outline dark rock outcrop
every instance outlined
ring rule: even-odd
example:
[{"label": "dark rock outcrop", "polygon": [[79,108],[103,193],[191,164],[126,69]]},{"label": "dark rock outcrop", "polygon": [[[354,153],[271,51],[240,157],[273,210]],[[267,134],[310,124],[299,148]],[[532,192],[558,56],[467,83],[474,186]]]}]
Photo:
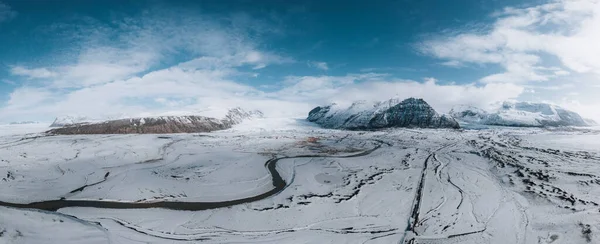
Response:
[{"label": "dark rock outcrop", "polygon": [[372,104],[363,101],[353,103],[349,108],[341,108],[335,104],[321,107],[317,107],[309,112],[308,120],[318,124],[326,128],[360,130],[379,129],[383,128],[396,127],[433,128],[459,128],[459,124],[452,118],[444,115],[440,115],[422,99],[411,98],[401,101],[393,99],[383,102],[379,102]]}]

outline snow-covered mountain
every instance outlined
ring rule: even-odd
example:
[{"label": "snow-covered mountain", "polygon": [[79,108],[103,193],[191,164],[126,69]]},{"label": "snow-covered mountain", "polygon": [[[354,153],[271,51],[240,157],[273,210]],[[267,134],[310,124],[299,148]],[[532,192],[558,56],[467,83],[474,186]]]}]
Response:
[{"label": "snow-covered mountain", "polygon": [[112,120],[100,122],[84,123],[77,123],[50,130],[49,133],[56,134],[142,134],[165,133],[189,133],[206,132],[227,129],[245,120],[255,118],[259,118],[263,116],[262,112],[257,110],[248,112],[240,108],[234,108],[229,110],[225,118],[219,119],[202,116],[191,115],[181,116],[164,116],[122,119]]},{"label": "snow-covered mountain", "polygon": [[543,103],[515,102],[504,102],[501,107],[494,111],[486,111],[475,107],[462,105],[454,107],[450,112],[451,116],[458,120],[466,123],[488,125],[527,127],[562,126],[586,126],[591,125],[591,121],[586,121],[578,114],[555,105]]},{"label": "snow-covered mountain", "polygon": [[54,122],[49,126],[52,127],[61,127],[66,126],[83,123],[87,123],[94,122],[94,120],[88,117],[82,116],[70,115],[66,115],[64,116],[60,116],[56,118],[55,118]]},{"label": "snow-covered mountain", "polygon": [[309,112],[308,120],[318,124],[326,128],[360,130],[361,129],[375,129],[393,127],[409,127],[432,128],[459,128],[459,124],[451,117],[444,115],[440,115],[422,99],[410,98],[402,101],[398,99],[391,99],[383,102],[369,103],[365,101],[359,101],[346,108],[335,104],[322,107],[317,107]]},{"label": "snow-covered mountain", "polygon": [[257,110],[250,111],[246,111],[238,107],[231,109],[228,112],[225,116],[224,120],[226,120],[231,124],[238,124],[245,120],[253,118],[260,118],[264,117],[264,115],[261,111]]}]

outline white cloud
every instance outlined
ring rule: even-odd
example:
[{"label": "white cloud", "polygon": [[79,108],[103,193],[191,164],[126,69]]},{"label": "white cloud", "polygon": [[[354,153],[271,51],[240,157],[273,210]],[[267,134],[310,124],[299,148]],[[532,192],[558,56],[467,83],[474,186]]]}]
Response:
[{"label": "white cloud", "polygon": [[51,71],[46,68],[39,68],[29,69],[25,67],[21,66],[12,66],[10,70],[11,74],[19,76],[24,76],[30,79],[51,78],[57,76],[57,73]]},{"label": "white cloud", "polygon": [[318,69],[327,71],[328,70],[329,70],[328,64],[325,62],[309,61],[308,64],[309,67],[312,67]]},{"label": "white cloud", "polygon": [[484,75],[479,81],[483,83],[518,83],[529,90],[518,99],[540,102],[552,101],[581,113],[585,116],[600,119],[600,115],[593,109],[600,106],[600,99],[593,87],[600,84],[600,30],[600,0],[555,0],[544,4],[526,8],[507,8],[490,16],[496,19],[494,23],[483,28],[469,28],[445,35],[432,37],[419,44],[419,50],[425,54],[441,59],[450,64],[456,63],[471,64],[483,70],[496,66],[503,68],[501,72]]},{"label": "white cloud", "polygon": [[440,64],[444,66],[455,67],[463,67],[464,65],[463,63],[457,60],[448,60],[450,61],[446,61],[441,63]]},{"label": "white cloud", "polygon": [[6,107],[2,110],[11,111],[21,111],[24,109],[29,109],[35,106],[37,106],[50,99],[53,95],[52,93],[44,89],[29,87],[20,87],[11,93],[7,102]]},{"label": "white cloud", "polygon": [[[41,89],[34,90],[30,89],[18,89],[12,94],[16,97],[10,100],[8,106],[2,109],[1,113],[7,115],[41,114],[47,116],[54,116],[62,114],[80,114],[88,116],[100,116],[121,113],[136,115],[143,112],[156,111],[173,108],[157,107],[147,103],[155,102],[172,105],[177,101],[194,100],[201,98],[217,98],[237,96],[251,96],[255,89],[226,80],[223,72],[208,70],[185,70],[178,67],[173,67],[167,69],[156,71],[140,77],[136,77],[125,80],[120,80],[95,86],[77,89],[67,92],[45,92]],[[25,106],[21,104],[28,106],[28,110],[21,110],[17,109]],[[164,97],[176,97],[176,100],[168,100]],[[43,97],[45,99],[29,99],[29,98]],[[48,102],[48,97],[52,98],[52,102]]]},{"label": "white cloud", "polygon": [[376,101],[396,97],[404,98],[413,97],[422,97],[441,112],[446,112],[455,104],[471,104],[480,106],[517,97],[524,89],[512,84],[488,84],[483,86],[469,85],[440,85],[433,79],[429,79],[425,82],[392,79],[386,74],[369,73],[365,74],[354,74],[343,76],[290,76],[285,78],[282,89],[271,92],[264,92],[247,85],[243,85],[228,79],[229,74],[220,70],[192,70],[175,66],[141,76],[74,90],[68,92],[54,91],[50,92],[42,89],[20,88],[13,93],[10,104],[0,111],[6,117],[30,117],[34,115],[50,117],[63,114],[75,114],[93,117],[121,115],[136,116],[167,114],[177,111],[206,114],[206,110],[217,109],[239,106],[250,109],[261,109],[269,116],[303,116],[315,106],[328,104],[332,102],[347,103],[357,100],[369,100]]},{"label": "white cloud", "polygon": [[395,97],[401,98],[416,97],[423,98],[435,108],[442,112],[448,112],[454,105],[467,104],[486,108],[494,103],[518,97],[524,91],[523,87],[512,84],[500,83],[478,86],[473,84],[463,85],[448,85],[438,84],[435,79],[429,78],[424,82],[419,82],[408,80],[391,79],[387,74],[370,73],[357,75],[353,74],[345,76],[320,76],[286,77],[287,86],[271,95],[294,101],[319,105],[323,105],[333,102],[347,104],[357,100],[379,101]]},{"label": "white cloud", "polygon": [[[293,63],[293,59],[274,52],[262,50],[258,36],[263,36],[266,31],[278,31],[264,26],[267,24],[238,16],[217,18],[196,13],[181,11],[154,9],[133,17],[117,17],[108,25],[86,17],[77,20],[86,24],[71,24],[67,23],[53,24],[47,27],[48,31],[61,37],[61,43],[69,43],[69,48],[51,57],[52,63],[35,66],[11,65],[10,71],[14,79],[35,79],[39,88],[21,87],[13,91],[10,99],[0,111],[4,118],[9,120],[15,117],[40,118],[48,119],[63,114],[77,114],[89,116],[125,115],[134,116],[160,113],[175,110],[199,111],[210,107],[253,106],[257,104],[265,105],[273,98],[266,98],[258,89],[232,81],[241,76],[257,77],[260,73],[243,71],[249,69],[260,69],[270,65]],[[276,106],[286,105],[286,101],[279,101]],[[249,26],[239,25],[240,21]]]},{"label": "white cloud", "polygon": [[[25,68],[20,66],[13,70],[13,74],[48,80],[57,88],[78,88],[107,83],[117,80],[123,80],[142,75],[175,59],[180,60],[181,58],[191,60],[202,58],[217,65],[232,67],[248,65],[255,69],[261,69],[269,65],[291,63],[295,60],[274,53],[260,50],[258,42],[251,34],[257,32],[257,23],[245,28],[233,25],[234,18],[210,18],[198,13],[186,12],[186,10],[161,10],[154,9],[145,12],[139,16],[118,18],[108,25],[90,18],[81,18],[82,24],[59,23],[51,25],[47,28],[49,32],[60,34],[64,38],[63,43],[70,43],[70,48],[53,58],[51,63],[36,67]],[[252,20],[244,20],[250,24]],[[251,32],[248,28],[253,28]]]},{"label": "white cloud", "polygon": [[592,119],[597,122],[600,122],[600,112],[598,109],[598,105],[586,103],[585,104],[580,102],[580,101],[575,98],[571,97],[566,97],[558,101],[557,105],[571,110],[577,112],[587,119]]},{"label": "white cloud", "polygon": [[284,87],[271,95],[275,97],[281,97],[292,100],[313,103],[321,101],[324,102],[324,98],[329,98],[343,91],[344,88],[354,84],[357,82],[370,82],[383,79],[387,74],[369,73],[364,74],[351,74],[344,76],[290,76],[286,77],[283,83]]},{"label": "white cloud", "polygon": [[525,90],[521,87],[516,85],[503,83],[489,84],[478,86],[473,84],[465,85],[450,85],[438,84],[436,80],[432,78],[428,78],[425,82],[407,81],[403,80],[395,81],[377,81],[361,83],[346,87],[341,92],[336,95],[331,97],[331,101],[336,102],[349,103],[347,102],[359,99],[366,100],[377,101],[393,97],[404,98],[413,97],[422,98],[440,112],[448,112],[454,105],[466,104],[486,108],[492,104],[498,102],[516,98]]},{"label": "white cloud", "polygon": [[2,82],[9,85],[17,85],[17,83],[15,81],[7,79],[2,79]]},{"label": "white cloud", "polygon": [[13,10],[12,9],[11,7],[6,4],[5,4],[2,2],[0,2],[0,23],[11,20],[17,16],[17,12]]},{"label": "white cloud", "polygon": [[498,64],[505,69],[503,73],[493,74],[482,78],[481,82],[513,82],[546,81],[558,76],[567,75],[569,71],[561,70],[551,73],[541,71],[551,62],[543,55],[549,55],[557,58],[564,68],[580,73],[600,73],[600,42],[600,2],[595,0],[559,0],[544,4],[524,9],[508,8],[494,16],[499,17],[494,24],[483,30],[467,30],[457,34],[425,40],[420,46],[420,50],[426,54],[447,60],[451,63],[456,62],[484,64]]},{"label": "white cloud", "polygon": [[[573,75],[564,67],[542,64],[541,55],[523,48],[508,48],[505,40],[490,34],[469,34],[432,40],[430,44],[448,44],[424,50],[430,54],[446,59],[445,65],[456,66],[471,63],[501,64],[507,72],[482,78],[486,83],[461,85],[441,84],[431,77],[424,82],[396,79],[387,74],[377,73],[350,74],[341,76],[287,76],[268,92],[235,81],[240,77],[257,77],[261,69],[270,65],[291,63],[295,62],[293,58],[261,48],[261,39],[249,33],[262,29],[255,26],[249,32],[242,26],[235,26],[199,15],[149,13],[141,17],[117,19],[110,25],[102,25],[91,19],[86,25],[54,25],[52,31],[63,32],[71,39],[66,43],[73,43],[73,49],[58,57],[56,63],[39,66],[11,66],[11,73],[16,76],[48,81],[43,88],[21,87],[15,90],[6,106],[0,109],[3,118],[27,117],[36,116],[47,119],[64,114],[76,114],[93,117],[120,114],[135,116],[170,113],[176,111],[203,112],[207,110],[239,106],[251,109],[260,109],[270,116],[303,116],[315,106],[332,102],[347,103],[357,100],[377,101],[395,97],[422,97],[440,112],[447,112],[453,105],[466,104],[485,107],[492,103],[516,98],[523,94],[525,85],[517,85],[510,82],[529,80],[546,80],[556,77]],[[308,66],[328,71],[328,64],[324,62],[308,62]],[[518,15],[518,10],[505,10],[502,18]],[[528,21],[514,20],[512,26],[525,25]],[[393,70],[390,68],[380,68],[376,70]],[[252,21],[242,17],[242,22]]]}]

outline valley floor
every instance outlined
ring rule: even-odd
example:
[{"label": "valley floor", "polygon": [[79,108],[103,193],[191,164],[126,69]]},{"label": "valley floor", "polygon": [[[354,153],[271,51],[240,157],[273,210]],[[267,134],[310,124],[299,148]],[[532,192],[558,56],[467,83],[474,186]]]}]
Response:
[{"label": "valley floor", "polygon": [[[47,136],[41,134],[5,134],[0,137],[0,213],[0,243],[355,243],[599,243],[600,237],[600,131],[579,129],[553,131],[538,129],[435,130],[399,129],[371,132],[323,130],[301,122],[288,120],[272,121],[265,120],[239,126],[230,130],[201,134]],[[264,198],[223,207],[194,211],[159,208],[135,208],[135,204],[147,204],[167,202],[206,203],[236,201],[271,192]],[[54,211],[31,208],[7,207],[37,202],[41,207],[45,201],[76,202],[129,203],[127,209],[85,207],[80,204],[59,207]],[[274,168],[286,184],[275,192],[272,176],[266,166],[274,158],[279,159]]]}]

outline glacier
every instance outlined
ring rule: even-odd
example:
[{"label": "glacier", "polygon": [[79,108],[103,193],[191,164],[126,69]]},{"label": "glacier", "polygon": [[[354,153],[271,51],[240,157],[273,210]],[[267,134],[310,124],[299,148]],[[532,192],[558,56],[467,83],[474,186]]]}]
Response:
[{"label": "glacier", "polygon": [[[600,167],[600,130],[579,128],[497,128],[481,130],[390,128],[373,131],[336,130],[321,128],[302,119],[259,118],[254,120],[245,120],[229,129],[209,133],[100,135],[50,135],[31,129],[31,133],[0,133],[0,243],[300,243],[597,243],[600,223]],[[274,167],[285,184],[277,193],[262,199],[219,208],[194,211],[162,208],[134,208],[111,209],[81,205],[63,206],[49,210],[17,207],[21,204],[50,201],[91,201],[102,203],[150,204],[164,202],[224,202],[256,196],[277,188],[266,164],[274,158],[280,158]]]}]

